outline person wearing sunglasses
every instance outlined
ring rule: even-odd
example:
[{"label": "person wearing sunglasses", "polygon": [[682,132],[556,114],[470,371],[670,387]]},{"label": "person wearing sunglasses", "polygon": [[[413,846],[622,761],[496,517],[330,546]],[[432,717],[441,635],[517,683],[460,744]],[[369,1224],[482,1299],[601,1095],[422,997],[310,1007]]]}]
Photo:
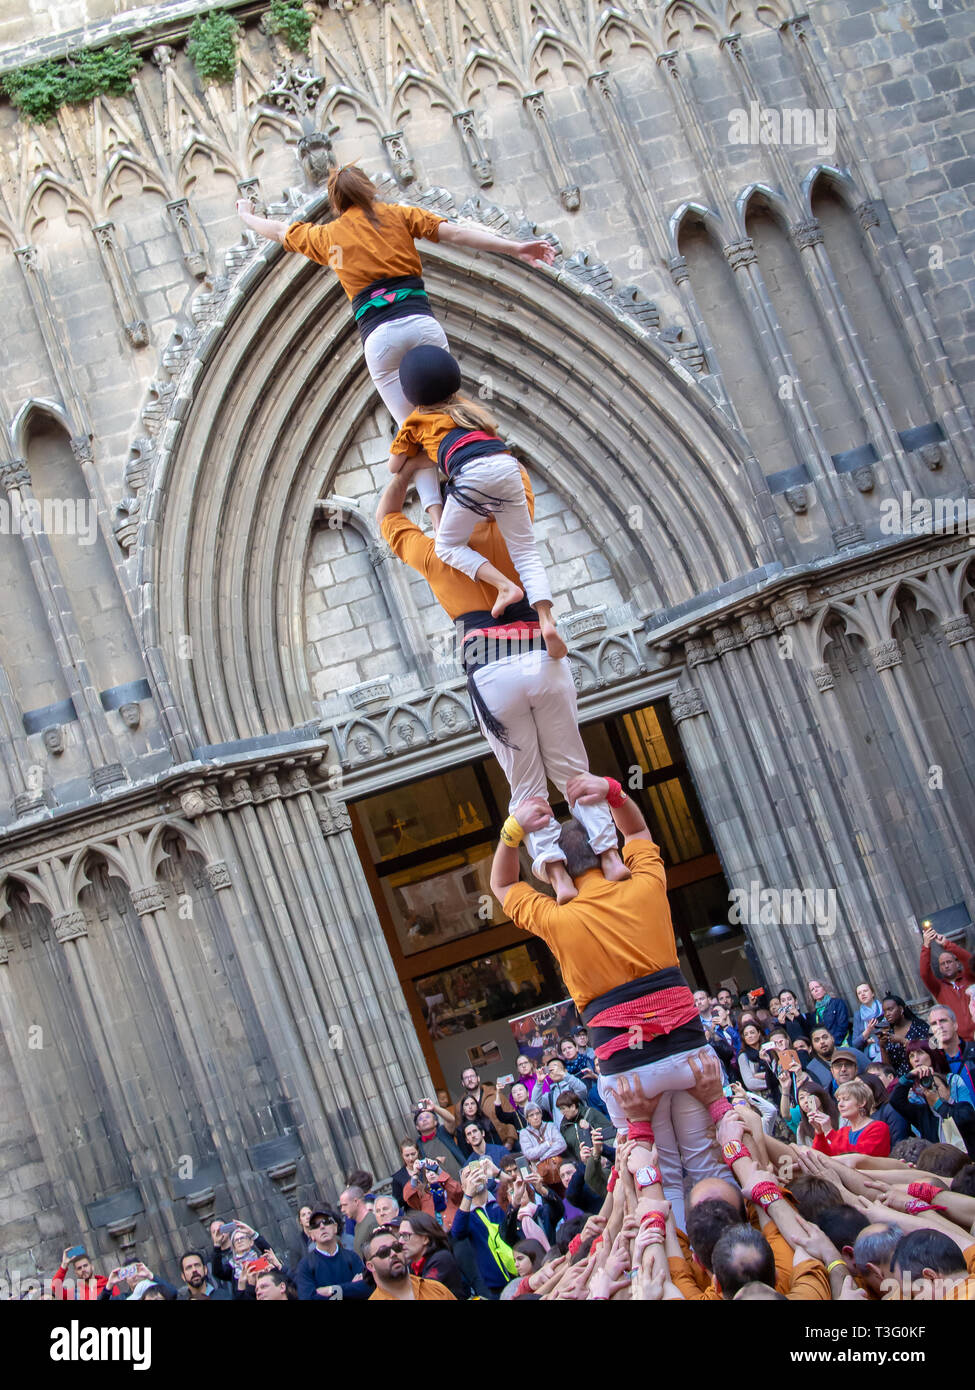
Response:
[{"label": "person wearing sunglasses", "polygon": [[339,1245],[340,1216],[328,1209],[312,1211],[307,1225],[315,1244],[298,1266],[295,1279],[300,1301],[331,1301],[344,1299],[365,1300],[369,1294],[369,1286],[364,1276],[363,1264],[353,1251],[344,1249]]},{"label": "person wearing sunglasses", "polygon": [[396,1227],[384,1226],[373,1231],[365,1246],[366,1267],[374,1279],[376,1286],[368,1301],[390,1301],[443,1300],[456,1301],[455,1297],[444,1285],[433,1279],[426,1279],[410,1272],[406,1250]]}]

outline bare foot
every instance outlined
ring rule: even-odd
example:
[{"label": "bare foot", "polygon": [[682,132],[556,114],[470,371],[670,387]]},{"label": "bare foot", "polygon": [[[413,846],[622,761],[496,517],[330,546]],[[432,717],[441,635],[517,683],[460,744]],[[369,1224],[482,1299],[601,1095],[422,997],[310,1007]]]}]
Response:
[{"label": "bare foot", "polygon": [[499,588],[497,598],[491,609],[492,616],[496,617],[500,616],[504,609],[513,604],[518,602],[524,597],[523,590],[515,584],[509,582]]},{"label": "bare foot", "polygon": [[567,646],[560,635],[554,622],[550,619],[540,618],[540,628],[548,655],[554,659],[564,659],[567,654]]},{"label": "bare foot", "polygon": [[551,886],[555,889],[557,903],[561,905],[576,897],[578,892],[562,861],[555,861],[549,863],[545,866]]},{"label": "bare foot", "polygon": [[600,854],[600,864],[603,875],[609,881],[619,881],[631,878],[631,872],[622,860],[619,851],[615,849],[610,849]]}]

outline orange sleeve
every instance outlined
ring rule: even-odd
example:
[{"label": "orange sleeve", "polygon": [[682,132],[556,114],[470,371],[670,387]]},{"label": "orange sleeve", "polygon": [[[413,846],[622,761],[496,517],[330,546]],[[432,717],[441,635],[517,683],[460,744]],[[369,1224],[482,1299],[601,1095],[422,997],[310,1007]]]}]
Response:
[{"label": "orange sleeve", "polygon": [[322,265],[330,265],[329,257],[332,247],[332,238],[328,225],[323,225],[298,222],[290,226],[284,238],[283,246],[287,251],[299,253]]},{"label": "orange sleeve", "polygon": [[832,1297],[829,1279],[824,1266],[817,1260],[809,1260],[801,1263],[794,1269],[791,1289],[786,1296],[791,1301],[831,1301]]},{"label": "orange sleeve", "polygon": [[639,839],[626,842],[620,852],[633,877],[649,877],[660,883],[665,883],[665,871],[659,848],[652,840]]},{"label": "orange sleeve", "polygon": [[439,242],[439,228],[446,218],[423,209],[413,206],[404,205],[397,208],[401,215],[411,235],[416,239],[427,239],[435,242]]},{"label": "orange sleeve", "polygon": [[392,513],[384,517],[380,525],[381,534],[398,558],[423,575],[431,557],[435,555],[434,541],[402,513]]},{"label": "orange sleeve", "polygon": [[967,1269],[970,1274],[975,1274],[975,1244],[966,1248],[963,1253]]},{"label": "orange sleeve", "polygon": [[687,1267],[698,1286],[703,1291],[710,1287],[710,1277],[707,1272],[698,1262],[693,1259],[690,1244],[684,1232],[677,1227],[676,1233]]},{"label": "orange sleeve", "polygon": [[406,454],[411,457],[417,453],[420,447],[420,441],[415,427],[407,420],[399,429],[390,447],[390,453],[395,454]]},{"label": "orange sleeve", "polygon": [[533,889],[526,883],[520,882],[511,886],[504,899],[503,908],[506,914],[517,927],[548,941],[554,924],[552,918],[557,906],[551,899]]},{"label": "orange sleeve", "polygon": [[711,1285],[705,1291],[699,1287],[694,1278],[686,1261],[675,1257],[670,1257],[668,1261],[671,1280],[681,1293],[686,1301],[715,1301],[718,1297]]},{"label": "orange sleeve", "polygon": [[771,1218],[761,1232],[772,1249],[776,1268],[776,1291],[787,1295],[794,1281],[794,1252]]}]

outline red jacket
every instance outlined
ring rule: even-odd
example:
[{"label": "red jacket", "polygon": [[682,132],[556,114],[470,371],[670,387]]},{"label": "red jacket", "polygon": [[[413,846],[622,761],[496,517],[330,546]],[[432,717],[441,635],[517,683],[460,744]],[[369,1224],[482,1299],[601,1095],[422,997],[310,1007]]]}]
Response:
[{"label": "red jacket", "polygon": [[55,1300],[67,1301],[72,1299],[76,1300],[93,1301],[98,1299],[107,1282],[107,1277],[103,1275],[94,1275],[92,1279],[83,1283],[75,1279],[73,1291],[67,1290],[63,1287],[67,1272],[66,1268],[62,1266],[55,1272],[52,1282],[52,1291]]},{"label": "red jacket", "polygon": [[920,956],[920,973],[924,984],[939,1006],[950,1008],[957,1018],[959,1036],[966,1041],[975,1040],[975,1026],[970,1013],[966,988],[975,983],[971,954],[953,943],[948,943],[942,948],[953,955],[963,964],[963,971],[955,983],[949,983],[936,977],[931,966],[931,948],[923,945]]},{"label": "red jacket", "polygon": [[857,1153],[886,1157],[890,1155],[891,1147],[890,1129],[884,1121],[872,1121],[860,1130],[854,1143],[850,1142],[850,1129],[846,1127],[831,1130],[828,1134],[816,1133],[813,1147],[830,1155]]}]

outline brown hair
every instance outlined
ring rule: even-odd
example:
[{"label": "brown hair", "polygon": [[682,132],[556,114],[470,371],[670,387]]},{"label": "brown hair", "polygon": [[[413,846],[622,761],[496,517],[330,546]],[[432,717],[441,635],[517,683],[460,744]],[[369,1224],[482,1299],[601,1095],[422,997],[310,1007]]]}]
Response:
[{"label": "brown hair", "polygon": [[372,224],[377,227],[381,224],[374,208],[376,190],[372,182],[365,173],[355,166],[345,166],[331,171],[328,178],[327,190],[330,203],[340,216],[354,207],[358,207]]},{"label": "brown hair", "polygon": [[919,1155],[916,1164],[919,1169],[950,1180],[969,1162],[968,1156],[953,1145],[941,1142],[928,1145]]},{"label": "brown hair", "polygon": [[459,393],[455,393],[444,401],[432,405],[415,407],[417,413],[426,415],[440,413],[449,415],[458,425],[471,429],[477,429],[492,433],[497,432],[497,423],[489,413],[480,405]]}]

